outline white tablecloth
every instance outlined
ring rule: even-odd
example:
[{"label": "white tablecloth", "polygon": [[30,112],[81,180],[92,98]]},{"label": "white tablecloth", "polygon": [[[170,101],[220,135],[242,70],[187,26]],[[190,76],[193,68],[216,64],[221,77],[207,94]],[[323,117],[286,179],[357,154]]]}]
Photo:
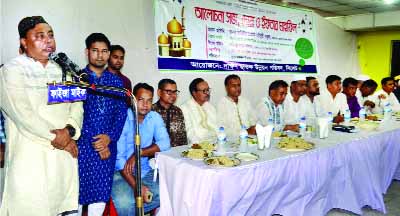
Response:
[{"label": "white tablecloth", "polygon": [[166,216],[202,216],[209,215],[222,216],[265,215],[280,214],[286,216],[312,216],[325,215],[331,208],[339,208],[361,214],[361,208],[366,205],[385,213],[386,211],[383,199],[383,195],[391,184],[392,179],[400,179],[400,122],[389,122],[382,125],[378,131],[370,132],[363,131],[352,134],[333,131],[328,139],[315,139],[309,140],[316,144],[316,148],[310,151],[298,153],[289,153],[278,149],[274,146],[263,151],[253,150],[260,155],[260,160],[253,162],[242,162],[241,166],[230,168],[215,168],[207,166],[201,161],[194,161],[183,158],[179,155],[187,146],[174,148],[169,151],[158,154],[158,163],[160,175],[160,195],[161,205],[159,215]]}]

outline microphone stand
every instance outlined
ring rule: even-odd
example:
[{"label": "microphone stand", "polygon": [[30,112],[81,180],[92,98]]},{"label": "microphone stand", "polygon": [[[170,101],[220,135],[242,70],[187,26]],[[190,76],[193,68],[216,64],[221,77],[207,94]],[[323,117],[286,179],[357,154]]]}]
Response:
[{"label": "microphone stand", "polygon": [[135,137],[135,149],[136,155],[135,160],[136,176],[135,174],[136,185],[136,189],[137,195],[135,199],[136,209],[136,216],[143,216],[144,214],[143,204],[142,191],[141,168],[141,148],[140,143],[141,141],[139,131],[138,113],[137,104],[137,100],[130,90],[122,88],[110,86],[90,84],[82,82],[63,81],[62,84],[67,86],[71,86],[78,87],[86,89],[90,89],[94,91],[99,90],[106,90],[114,92],[123,93],[130,98],[134,115],[135,131],[136,132]]}]

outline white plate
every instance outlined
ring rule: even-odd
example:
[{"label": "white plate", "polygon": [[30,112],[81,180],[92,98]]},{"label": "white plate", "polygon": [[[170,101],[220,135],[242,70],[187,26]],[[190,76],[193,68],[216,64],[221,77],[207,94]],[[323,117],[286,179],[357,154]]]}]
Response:
[{"label": "white plate", "polygon": [[289,152],[297,152],[308,151],[305,149],[292,149],[284,148],[280,148],[281,150]]},{"label": "white plate", "polygon": [[[223,156],[218,156],[216,157],[212,157],[206,158],[203,160],[205,164],[210,165],[208,166],[221,167],[232,167],[232,166],[220,165],[216,165],[212,164],[210,160],[214,160],[218,158],[218,157],[222,157]],[[228,157],[229,159],[233,161],[234,165],[233,166],[237,166],[240,165],[241,161],[239,159],[232,157]]]},{"label": "white plate", "polygon": [[252,161],[257,160],[259,159],[259,155],[258,155],[254,153],[238,153],[234,155],[234,157],[242,161]]}]

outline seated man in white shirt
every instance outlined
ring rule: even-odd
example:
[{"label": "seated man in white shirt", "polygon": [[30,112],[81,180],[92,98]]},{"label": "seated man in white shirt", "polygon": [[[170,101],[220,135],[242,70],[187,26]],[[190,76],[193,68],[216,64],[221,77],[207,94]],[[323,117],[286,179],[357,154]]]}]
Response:
[{"label": "seated man in white shirt", "polygon": [[306,116],[305,115],[305,99],[301,97],[306,94],[306,77],[304,76],[299,75],[295,75],[292,82],[291,83],[290,88],[290,92],[286,97],[284,103],[284,123],[293,125],[298,124],[301,118]]},{"label": "seated man in white shirt", "polygon": [[287,130],[298,131],[298,125],[285,125],[283,120],[284,108],[283,103],[286,97],[287,93],[288,85],[285,81],[281,80],[276,80],[270,84],[269,89],[269,94],[267,97],[263,98],[261,102],[257,105],[256,109],[258,112],[257,114],[258,122],[263,125],[272,124],[274,125],[276,131]]},{"label": "seated man in white shirt", "polygon": [[359,93],[358,97],[356,92],[356,94],[359,104],[364,107],[367,113],[371,113],[374,108],[375,108],[375,104],[373,101],[373,100],[372,96],[375,91],[377,87],[377,83],[374,80],[370,79],[365,81],[364,81],[359,89]]},{"label": "seated man in white shirt", "polygon": [[328,112],[331,112],[333,117],[334,117],[333,121],[336,123],[343,122],[344,120],[343,113],[344,115],[345,111],[349,109],[347,102],[346,96],[342,93],[341,92],[342,87],[341,84],[341,79],[339,76],[335,75],[329,75],[326,79],[326,81],[327,89],[321,92],[321,94],[319,97],[323,109]]},{"label": "seated man in white shirt", "polygon": [[395,87],[394,83],[394,79],[390,77],[387,77],[382,79],[381,83],[382,87],[382,89],[376,92],[375,93],[372,97],[376,105],[374,109],[373,110],[374,113],[383,113],[384,106],[388,104],[391,107],[392,111],[396,111],[394,112],[400,111],[400,106],[399,102],[393,92]]},{"label": "seated man in white shirt", "polygon": [[227,95],[220,100],[217,107],[218,118],[217,116],[219,126],[223,126],[227,135],[228,139],[233,140],[238,139],[240,131],[242,126],[245,126],[249,134],[255,134],[255,128],[256,118],[253,112],[253,109],[249,101],[241,95],[241,78],[237,75],[233,74],[226,77],[224,82]]},{"label": "seated man in white shirt", "polygon": [[320,91],[319,84],[318,80],[314,77],[307,77],[306,80],[306,93],[302,98],[304,99],[305,103],[305,112],[306,118],[313,118],[326,116],[327,113],[323,109],[319,100],[318,95],[320,95]]},{"label": "seated man in white shirt", "polygon": [[360,74],[356,77],[357,82],[358,81],[356,93],[356,97],[360,97],[361,96],[361,92],[360,89],[364,81],[365,82],[367,80],[371,79],[370,78],[368,75]]},{"label": "seated man in white shirt", "polygon": [[217,135],[217,129],[216,110],[209,101],[210,97],[210,90],[209,86],[207,82],[201,78],[196,78],[190,83],[189,88],[192,98],[187,101],[181,105],[181,109],[184,115],[185,124],[187,135],[189,145],[195,143],[199,143],[203,141],[215,142]]}]

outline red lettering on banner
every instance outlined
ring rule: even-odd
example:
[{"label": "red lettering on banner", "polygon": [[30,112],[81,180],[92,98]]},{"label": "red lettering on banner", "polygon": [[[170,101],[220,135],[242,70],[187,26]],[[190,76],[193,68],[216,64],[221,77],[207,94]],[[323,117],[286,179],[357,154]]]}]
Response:
[{"label": "red lettering on banner", "polygon": [[194,10],[195,15],[198,19],[215,22],[226,23],[246,27],[253,27],[265,29],[269,29],[277,31],[288,32],[292,32],[297,30],[297,25],[290,20],[284,21],[279,21],[265,17],[267,16],[258,17],[247,15],[240,15],[241,17],[240,19],[238,18],[239,14],[231,12],[228,12],[210,9],[199,7],[195,7]]}]

